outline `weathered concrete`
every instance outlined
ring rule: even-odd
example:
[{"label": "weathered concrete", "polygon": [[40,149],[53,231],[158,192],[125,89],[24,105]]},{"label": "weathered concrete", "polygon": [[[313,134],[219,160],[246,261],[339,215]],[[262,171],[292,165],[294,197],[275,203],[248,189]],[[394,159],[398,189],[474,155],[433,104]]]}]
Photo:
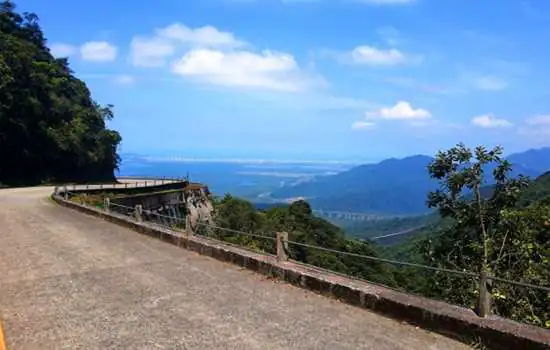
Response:
[{"label": "weathered concrete", "polygon": [[[3,321],[9,349],[241,349],[466,349],[465,344],[315,294],[241,269],[150,238],[130,230],[59,206],[46,198],[53,188],[0,189],[0,317]],[[206,253],[208,246],[196,243],[189,246]],[[164,232],[161,238],[174,242],[178,238]],[[235,259],[245,259],[235,254]],[[221,250],[211,249],[212,254]]]},{"label": "weathered concrete", "polygon": [[382,314],[462,339],[482,339],[486,346],[497,349],[516,349],[520,348],[539,349],[548,349],[550,345],[550,331],[540,328],[526,325],[498,317],[480,318],[470,310],[440,302],[403,293],[379,286],[355,280],[320,269],[309,267],[290,261],[280,262],[273,256],[258,254],[209,239],[199,237],[185,236],[173,231],[142,223],[138,224],[124,216],[108,215],[98,210],[68,202],[59,197],[57,200],[60,204],[68,206],[86,213],[99,216],[111,221],[134,229],[139,232],[223,261],[228,261],[258,272],[282,279],[298,286],[337,298],[350,304],[374,310]]}]

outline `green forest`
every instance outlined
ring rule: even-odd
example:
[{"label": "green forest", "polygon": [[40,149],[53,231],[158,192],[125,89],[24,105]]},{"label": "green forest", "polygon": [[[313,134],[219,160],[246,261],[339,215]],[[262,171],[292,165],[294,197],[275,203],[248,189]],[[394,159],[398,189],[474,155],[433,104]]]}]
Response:
[{"label": "green forest", "polygon": [[23,185],[58,182],[112,181],[119,161],[117,149],[122,137],[117,132],[106,128],[106,122],[113,118],[112,105],[103,106],[94,101],[85,83],[74,76],[66,58],[54,58],[47,46],[47,41],[38,23],[38,17],[31,13],[18,14],[12,1],[2,1],[0,5],[0,185]]},{"label": "green forest", "polygon": [[[427,194],[427,205],[438,213],[415,220],[400,220],[385,225],[390,230],[405,224],[425,224],[412,238],[401,244],[390,246],[380,246],[366,239],[351,238],[341,228],[313,215],[308,202],[297,201],[288,206],[256,211],[252,203],[228,195],[215,201],[215,219],[218,227],[273,236],[275,232],[288,231],[290,241],[318,246],[345,252],[410,262],[436,267],[480,274],[482,270],[491,275],[510,280],[542,286],[550,286],[550,172],[533,181],[524,177],[510,177],[511,164],[500,156],[503,150],[499,147],[489,150],[479,146],[472,150],[460,144],[450,150],[439,152],[427,170],[431,177],[440,182],[440,189]],[[396,289],[445,301],[476,310],[478,298],[478,282],[475,278],[394,265],[290,244],[289,251],[292,259],[389,286]],[[493,281],[489,286],[492,299],[492,313],[542,327],[550,328],[550,292]],[[216,230],[202,233],[258,251],[274,253],[274,241]],[[495,184],[489,192],[484,184],[489,177]],[[496,166],[487,174],[483,170],[488,162]]]}]

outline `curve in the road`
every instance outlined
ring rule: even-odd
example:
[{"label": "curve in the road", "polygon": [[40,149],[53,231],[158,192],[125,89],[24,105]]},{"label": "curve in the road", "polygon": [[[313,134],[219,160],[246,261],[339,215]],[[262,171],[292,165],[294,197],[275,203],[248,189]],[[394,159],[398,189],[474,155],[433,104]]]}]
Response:
[{"label": "curve in the road", "polygon": [[50,349],[54,348],[111,349],[120,348],[143,349],[163,348],[176,349],[289,349],[467,349],[466,345],[445,337],[282,283],[278,283],[257,274],[161,242],[116,225],[58,206],[47,197],[54,189],[49,187],[0,190],[0,316],[3,320],[9,347],[15,349]]}]

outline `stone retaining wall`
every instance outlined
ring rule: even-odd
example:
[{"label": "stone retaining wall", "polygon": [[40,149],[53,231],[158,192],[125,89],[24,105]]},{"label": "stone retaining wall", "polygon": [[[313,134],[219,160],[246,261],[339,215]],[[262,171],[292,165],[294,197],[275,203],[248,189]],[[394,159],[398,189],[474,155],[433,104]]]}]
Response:
[{"label": "stone retaining wall", "polygon": [[467,342],[474,341],[484,343],[487,347],[497,349],[526,349],[535,350],[550,349],[550,331],[545,329],[518,323],[510,320],[494,316],[487,318],[480,318],[471,310],[437,301],[400,292],[381,286],[349,278],[332,272],[291,261],[278,262],[275,256],[256,253],[218,241],[198,236],[187,236],[181,233],[146,223],[139,223],[128,217],[112,213],[106,213],[98,209],[65,200],[61,197],[53,195],[53,199],[60,204],[132,229],[140,233],[166,242],[225,262],[229,262],[266,275],[283,280],[297,286],[338,299],[344,302],[422,327]]}]

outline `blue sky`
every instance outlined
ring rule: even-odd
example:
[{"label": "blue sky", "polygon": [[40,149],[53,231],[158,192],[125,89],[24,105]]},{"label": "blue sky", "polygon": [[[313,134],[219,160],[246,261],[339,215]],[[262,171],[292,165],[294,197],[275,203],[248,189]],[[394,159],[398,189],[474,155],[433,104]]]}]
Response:
[{"label": "blue sky", "polygon": [[96,101],[115,104],[115,119],[112,124],[123,136],[122,151],[156,155],[165,154],[202,157],[313,159],[347,159],[376,160],[392,156],[399,157],[419,153],[430,154],[461,141],[473,146],[503,144],[507,153],[548,145],[550,138],[550,2],[543,0],[164,0],[156,2],[134,2],[128,7],[124,1],[98,0],[93,2],[21,0],[16,3],[20,9],[38,13],[53,54],[68,57],[76,74],[87,82]]}]

